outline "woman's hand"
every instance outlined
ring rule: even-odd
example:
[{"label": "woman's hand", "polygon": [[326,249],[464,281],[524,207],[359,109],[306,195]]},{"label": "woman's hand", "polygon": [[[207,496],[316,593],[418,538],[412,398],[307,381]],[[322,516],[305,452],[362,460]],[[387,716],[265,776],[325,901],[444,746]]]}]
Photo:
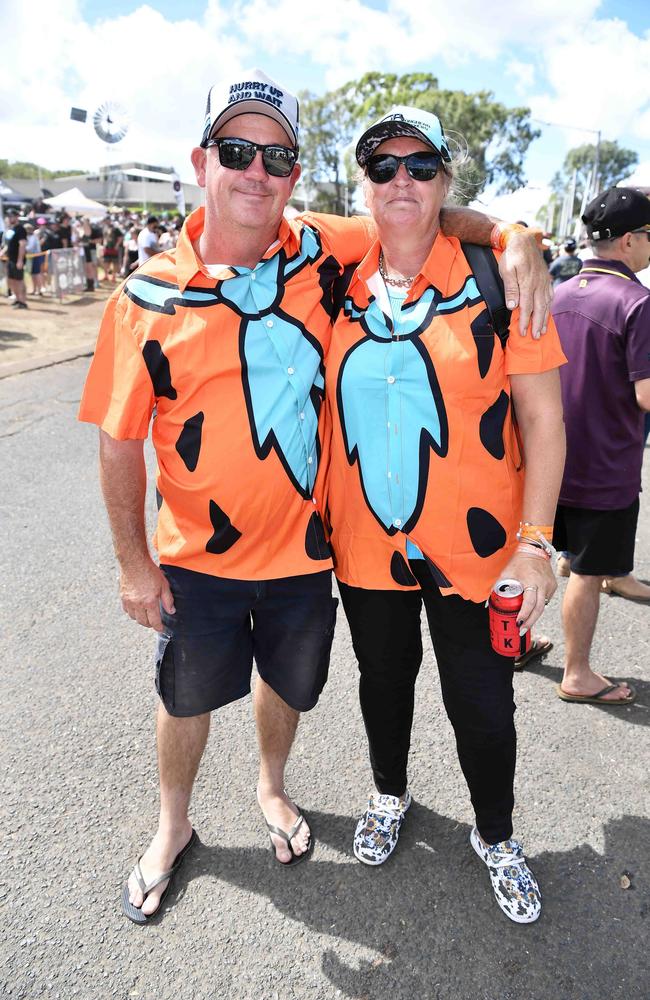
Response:
[{"label": "woman's hand", "polygon": [[523,585],[524,590],[522,607],[517,618],[517,624],[521,629],[530,630],[541,616],[547,604],[557,589],[557,584],[550,560],[521,552],[516,552],[500,575],[500,579],[515,579]]}]

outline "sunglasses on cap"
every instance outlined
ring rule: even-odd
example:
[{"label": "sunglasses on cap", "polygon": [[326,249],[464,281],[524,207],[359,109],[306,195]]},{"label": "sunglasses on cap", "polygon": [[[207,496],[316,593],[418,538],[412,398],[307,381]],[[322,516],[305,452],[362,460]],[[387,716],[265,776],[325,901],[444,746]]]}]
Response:
[{"label": "sunglasses on cap", "polygon": [[219,159],[222,166],[230,169],[242,171],[249,167],[256,155],[257,151],[261,151],[264,167],[269,175],[277,177],[286,177],[290,175],[296,163],[298,155],[298,149],[274,144],[261,145],[244,139],[227,137],[222,137],[208,140],[205,144],[205,148],[216,146],[218,150]]},{"label": "sunglasses on cap", "polygon": [[372,182],[378,184],[384,184],[395,178],[400,166],[403,162],[409,176],[415,180],[424,182],[432,180],[437,174],[442,159],[440,153],[423,151],[400,156],[389,154],[377,154],[369,157],[366,163],[367,175]]}]

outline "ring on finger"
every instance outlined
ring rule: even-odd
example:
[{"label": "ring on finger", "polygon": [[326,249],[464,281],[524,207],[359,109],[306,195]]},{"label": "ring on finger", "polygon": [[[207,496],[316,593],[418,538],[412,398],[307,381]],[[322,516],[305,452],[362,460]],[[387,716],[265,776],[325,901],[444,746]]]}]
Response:
[{"label": "ring on finger", "polygon": [[524,592],[528,591],[529,590],[534,591],[538,591],[538,587],[534,585],[533,586],[529,586],[524,588]]}]

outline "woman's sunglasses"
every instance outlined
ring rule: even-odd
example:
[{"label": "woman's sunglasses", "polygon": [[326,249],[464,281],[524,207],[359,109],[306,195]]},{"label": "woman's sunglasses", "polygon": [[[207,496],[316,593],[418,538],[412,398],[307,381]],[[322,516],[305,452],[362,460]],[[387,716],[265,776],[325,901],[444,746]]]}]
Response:
[{"label": "woman's sunglasses", "polygon": [[371,156],[366,163],[367,176],[373,183],[382,184],[387,183],[395,177],[402,162],[405,166],[408,175],[416,181],[429,181],[435,178],[441,162],[441,156],[436,152],[426,152],[422,151],[400,156],[389,154],[379,154]]},{"label": "woman's sunglasses", "polygon": [[262,160],[267,173],[272,176],[281,177],[286,177],[290,175],[297,160],[298,154],[298,149],[272,144],[262,145],[246,140],[238,138],[223,137],[209,140],[205,143],[205,148],[216,146],[218,150],[219,159],[222,166],[235,170],[243,171],[252,163],[258,150],[262,153]]}]

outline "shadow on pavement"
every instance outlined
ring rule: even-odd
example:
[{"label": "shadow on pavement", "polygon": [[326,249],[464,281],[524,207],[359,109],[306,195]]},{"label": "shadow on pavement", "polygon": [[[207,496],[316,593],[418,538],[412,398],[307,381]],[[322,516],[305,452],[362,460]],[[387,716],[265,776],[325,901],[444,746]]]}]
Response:
[{"label": "shadow on pavement", "polygon": [[15,343],[35,340],[35,337],[31,334],[23,331],[9,330],[0,330],[0,350],[6,349],[12,347]]},{"label": "shadow on pavement", "polygon": [[[633,686],[637,695],[636,701],[629,705],[619,706],[610,705],[605,702],[598,704],[584,704],[567,702],[563,703],[568,711],[580,712],[589,707],[614,717],[620,717],[623,722],[637,725],[646,726],[650,725],[650,682],[634,677],[626,677],[618,673],[607,674],[612,683],[625,680]],[[555,685],[561,682],[563,674],[563,668],[548,662],[542,662],[538,659],[526,666],[525,672],[534,673],[553,681],[553,685],[549,690],[549,697],[556,698]]]},{"label": "shadow on pavement", "polygon": [[[318,840],[313,859],[291,871],[279,871],[266,849],[223,849],[200,844],[178,878],[176,901],[191,890],[191,880],[205,875],[268,898],[283,915],[335,940],[322,954],[321,969],[336,991],[355,1000],[438,1000],[515,1000],[599,1000],[616,997],[643,997],[648,983],[647,931],[650,926],[650,898],[647,869],[650,821],[631,815],[606,824],[604,856],[586,844],[569,851],[545,852],[530,859],[543,891],[544,911],[538,923],[527,926],[513,924],[499,911],[492,894],[487,870],[468,845],[469,829],[415,803],[404,826],[398,852],[386,865],[375,869],[358,864],[349,852],[354,820],[349,817],[309,812]],[[344,954],[346,941],[368,949],[371,954],[357,965],[347,964]],[[318,859],[324,843],[349,856],[349,863]],[[300,969],[287,970],[287,976],[300,976]]]}]

